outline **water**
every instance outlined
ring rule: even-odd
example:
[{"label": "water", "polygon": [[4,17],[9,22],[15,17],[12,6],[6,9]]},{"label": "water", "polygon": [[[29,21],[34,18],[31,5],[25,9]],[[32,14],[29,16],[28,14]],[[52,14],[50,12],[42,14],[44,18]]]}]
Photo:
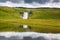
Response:
[{"label": "water", "polygon": [[60,40],[60,34],[56,34],[48,33],[43,33],[31,32],[0,32],[0,40]]},{"label": "water", "polygon": [[24,12],[23,15],[23,19],[28,19],[29,13],[28,12]]},{"label": "water", "polygon": [[23,25],[23,28],[26,29],[28,28],[28,25]]}]

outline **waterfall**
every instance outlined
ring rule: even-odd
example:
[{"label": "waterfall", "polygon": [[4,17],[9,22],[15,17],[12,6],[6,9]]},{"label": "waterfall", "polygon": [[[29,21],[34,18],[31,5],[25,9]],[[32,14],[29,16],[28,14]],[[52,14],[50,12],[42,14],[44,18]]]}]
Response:
[{"label": "waterfall", "polygon": [[28,19],[29,13],[28,12],[24,12],[23,15],[23,19]]},{"label": "waterfall", "polygon": [[23,28],[26,29],[28,28],[28,25],[23,25]]}]

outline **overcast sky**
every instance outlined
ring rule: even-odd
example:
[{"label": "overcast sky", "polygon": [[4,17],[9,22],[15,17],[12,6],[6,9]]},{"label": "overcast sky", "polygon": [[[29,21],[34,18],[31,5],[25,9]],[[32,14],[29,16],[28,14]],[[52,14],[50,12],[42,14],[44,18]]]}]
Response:
[{"label": "overcast sky", "polygon": [[[24,0],[25,3],[31,3],[35,1],[36,2],[43,4],[50,1],[51,0]],[[16,3],[20,2],[22,0],[0,0],[0,2],[4,2],[9,1]],[[60,0],[53,0],[53,2],[60,2]]]},{"label": "overcast sky", "polygon": [[19,6],[24,7],[33,7],[31,8],[36,7],[59,7],[60,9],[60,0],[0,0],[0,7],[1,5],[8,6],[12,6],[10,7],[14,6],[18,6],[21,7]]}]

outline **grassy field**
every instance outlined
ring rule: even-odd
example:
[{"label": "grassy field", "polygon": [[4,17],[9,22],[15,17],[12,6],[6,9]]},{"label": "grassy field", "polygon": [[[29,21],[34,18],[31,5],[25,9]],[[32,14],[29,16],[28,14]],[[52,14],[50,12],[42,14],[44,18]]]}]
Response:
[{"label": "grassy field", "polygon": [[0,7],[0,31],[25,31],[25,29],[20,28],[20,25],[25,24],[29,25],[30,27],[31,25],[32,31],[41,32],[45,32],[49,33],[47,32],[52,33],[60,33],[60,9],[32,9],[32,11],[30,15],[28,20],[24,20],[20,18],[20,12],[22,12],[26,11],[26,9],[20,8],[12,8],[4,7]]},{"label": "grassy field", "polygon": [[60,9],[34,9],[33,11],[32,9],[31,19],[60,19]]}]

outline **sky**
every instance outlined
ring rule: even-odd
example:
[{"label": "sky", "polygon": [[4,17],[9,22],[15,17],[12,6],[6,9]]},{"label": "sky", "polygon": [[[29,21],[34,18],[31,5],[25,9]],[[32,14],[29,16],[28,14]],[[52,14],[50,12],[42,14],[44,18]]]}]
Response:
[{"label": "sky", "polygon": [[27,7],[59,7],[60,9],[60,0],[0,0],[0,7],[1,5],[5,5],[10,6],[8,5],[13,6],[14,5],[15,6],[19,6],[24,7],[22,6]]},{"label": "sky", "polygon": [[[25,3],[32,3],[34,1],[42,4],[50,1],[51,0],[24,0]],[[0,2],[4,2],[9,1],[16,3],[20,3],[18,2],[22,0],[0,0]],[[60,0],[53,0],[53,2],[60,2]]]}]

